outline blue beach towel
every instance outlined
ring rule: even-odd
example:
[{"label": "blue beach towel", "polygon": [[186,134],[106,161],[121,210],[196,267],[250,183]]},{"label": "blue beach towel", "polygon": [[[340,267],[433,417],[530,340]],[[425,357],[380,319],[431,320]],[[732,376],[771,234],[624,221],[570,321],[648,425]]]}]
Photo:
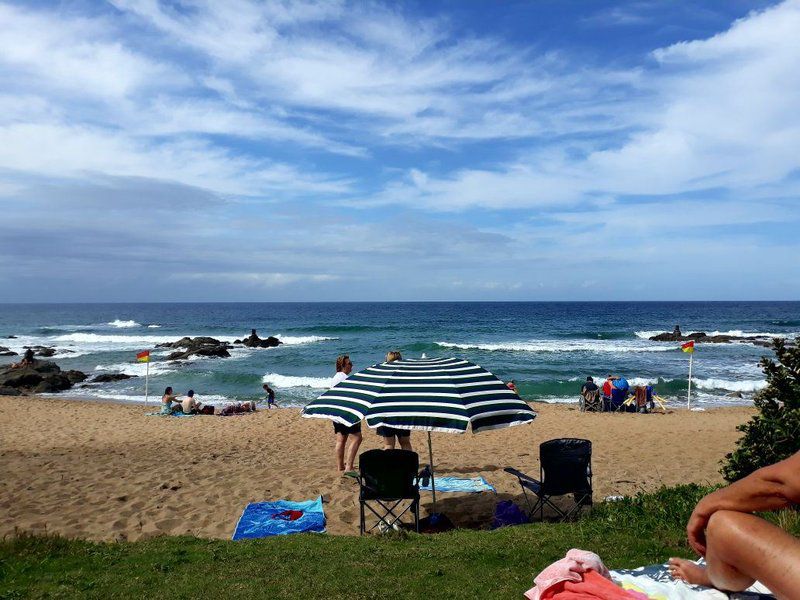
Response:
[{"label": "blue beach towel", "polygon": [[160,412],[154,412],[152,413],[146,413],[145,416],[150,416],[173,417],[192,417],[197,416],[193,414],[177,413],[168,414]]},{"label": "blue beach towel", "polygon": [[242,539],[258,538],[304,532],[325,532],[325,518],[322,503],[322,496],[314,500],[296,502],[283,500],[268,502],[251,503],[246,506],[238,522],[232,538],[234,541]]},{"label": "blue beach towel", "polygon": [[[475,493],[487,491],[496,492],[495,488],[485,480],[482,476],[471,478],[441,477],[435,477],[435,486],[437,492],[460,492]],[[432,491],[431,485],[425,486],[421,484],[420,491]]]}]

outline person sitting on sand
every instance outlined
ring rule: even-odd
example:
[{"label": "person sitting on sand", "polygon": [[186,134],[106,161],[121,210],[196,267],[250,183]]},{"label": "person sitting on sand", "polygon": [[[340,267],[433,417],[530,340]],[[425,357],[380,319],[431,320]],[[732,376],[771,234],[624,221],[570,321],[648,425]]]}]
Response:
[{"label": "person sitting on sand", "polygon": [[264,391],[267,395],[267,403],[268,409],[271,409],[274,405],[277,409],[277,405],[275,401],[275,392],[266,382],[262,387]]},{"label": "person sitting on sand", "polygon": [[195,391],[190,389],[187,393],[187,395],[181,402],[183,414],[199,414],[201,407],[201,403],[195,399]]},{"label": "person sitting on sand", "polygon": [[602,389],[602,394],[603,412],[607,412],[611,410],[611,403],[614,377],[610,374],[608,374],[606,379],[603,384]]},{"label": "person sitting on sand", "polygon": [[[377,428],[377,434],[383,438],[384,445],[382,449],[387,450],[394,449],[397,442],[403,450],[413,451],[410,440],[410,430],[396,428],[388,426],[381,426]],[[387,353],[385,362],[388,363],[403,359],[399,351],[391,351]]]},{"label": "person sitting on sand", "polygon": [[[161,414],[170,415],[181,410],[181,405],[173,394],[173,388],[168,386],[165,390],[162,396],[162,403]],[[174,407],[172,402],[176,403]]]},{"label": "person sitting on sand", "polygon": [[580,396],[580,408],[582,411],[587,410],[598,410],[600,389],[594,382],[593,377],[587,376],[586,381],[581,389]]},{"label": "person sitting on sand", "polygon": [[758,581],[769,588],[778,599],[798,598],[800,587],[800,540],[752,513],[787,508],[800,503],[800,451],[781,462],[759,469],[748,476],[726,487],[709,494],[699,501],[688,521],[687,530],[689,544],[707,563],[703,567],[690,560],[675,558],[668,560],[672,577],[694,584],[709,586],[729,592],[743,591]]},{"label": "person sitting on sand", "polygon": [[[354,461],[362,440],[361,426],[360,422],[350,427],[334,421],[333,425],[335,434],[335,454],[337,470],[341,473],[354,470]],[[331,388],[347,378],[352,371],[353,364],[348,355],[340,355],[336,361],[336,372],[332,380]]]}]

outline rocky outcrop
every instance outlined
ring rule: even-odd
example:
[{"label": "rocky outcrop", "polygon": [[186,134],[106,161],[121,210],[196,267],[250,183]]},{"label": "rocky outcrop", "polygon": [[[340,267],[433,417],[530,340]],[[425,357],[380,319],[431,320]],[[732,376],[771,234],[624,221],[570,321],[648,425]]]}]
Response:
[{"label": "rocky outcrop", "polygon": [[47,357],[53,357],[56,353],[56,349],[51,347],[41,346],[25,346],[26,350],[29,348],[34,351],[34,356]]},{"label": "rocky outcrop", "polygon": [[681,342],[694,341],[698,343],[747,343],[767,347],[771,346],[772,340],[770,337],[762,336],[736,336],[724,334],[710,335],[704,332],[693,332],[686,335],[682,334],[679,326],[676,325],[672,333],[666,332],[650,337],[649,340],[660,342]]},{"label": "rocky outcrop", "polygon": [[16,356],[17,354],[16,352],[12,351],[8,348],[6,347],[0,346],[0,356]]},{"label": "rocky outcrop", "polygon": [[122,373],[108,373],[98,375],[91,379],[88,383],[106,383],[113,382],[130,379],[137,376],[135,376]]},{"label": "rocky outcrop", "polygon": [[279,339],[273,336],[269,336],[264,339],[260,338],[257,334],[256,329],[251,329],[251,335],[241,340],[235,340],[235,344],[242,344],[248,347],[266,348],[275,347],[282,343]]},{"label": "rocky outcrop", "polygon": [[166,360],[184,360],[194,356],[217,357],[230,357],[228,350],[233,347],[222,341],[209,337],[204,337],[200,336],[195,338],[185,337],[175,342],[158,344],[157,347],[175,348],[182,350],[174,352],[167,356]]},{"label": "rocky outcrop", "polygon": [[21,393],[50,393],[63,391],[72,387],[74,383],[85,380],[86,375],[79,371],[62,371],[55,363],[46,361],[35,361],[32,365],[22,368],[7,368],[0,370],[0,388],[9,388],[14,389]]}]

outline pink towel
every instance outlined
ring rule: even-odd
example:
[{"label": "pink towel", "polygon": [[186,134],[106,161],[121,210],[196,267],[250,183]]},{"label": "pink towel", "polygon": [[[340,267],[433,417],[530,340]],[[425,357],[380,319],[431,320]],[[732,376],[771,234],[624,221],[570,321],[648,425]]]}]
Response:
[{"label": "pink towel", "polygon": [[564,581],[578,582],[583,581],[583,573],[591,569],[606,579],[610,579],[609,571],[602,562],[599,556],[594,553],[577,549],[570,549],[564,558],[545,568],[534,580],[535,586],[523,594],[529,600],[540,600],[548,589]]},{"label": "pink towel", "polygon": [[633,600],[634,596],[608,579],[605,578],[593,570],[589,570],[582,575],[583,580],[579,582],[567,581],[556,584],[543,594],[543,600]]}]

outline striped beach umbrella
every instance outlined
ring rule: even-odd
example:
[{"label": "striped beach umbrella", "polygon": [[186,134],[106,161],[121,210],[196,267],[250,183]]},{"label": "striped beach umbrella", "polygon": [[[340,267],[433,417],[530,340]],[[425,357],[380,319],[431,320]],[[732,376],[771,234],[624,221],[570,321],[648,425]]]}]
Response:
[{"label": "striped beach umbrella", "polygon": [[431,469],[433,465],[430,431],[463,433],[471,426],[474,433],[532,422],[537,415],[519,396],[489,371],[469,361],[458,358],[428,358],[424,359],[410,359],[379,363],[353,374],[322,394],[303,409],[302,416],[312,418],[326,418],[351,427],[365,418],[370,428],[386,426],[402,429],[427,431]]}]

